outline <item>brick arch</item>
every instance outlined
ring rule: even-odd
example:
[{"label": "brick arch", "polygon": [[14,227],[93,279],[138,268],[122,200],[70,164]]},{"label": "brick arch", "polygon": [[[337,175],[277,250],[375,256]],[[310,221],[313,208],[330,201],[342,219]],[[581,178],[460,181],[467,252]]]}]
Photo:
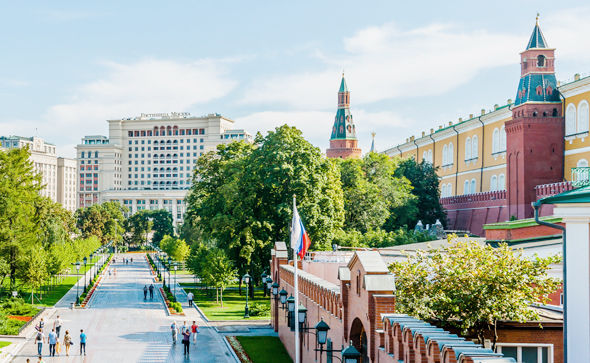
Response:
[{"label": "brick arch", "polygon": [[370,361],[368,357],[369,352],[368,348],[367,332],[360,319],[357,316],[351,323],[349,338],[352,342],[352,343],[359,352],[361,352],[361,358],[360,362],[362,363]]}]

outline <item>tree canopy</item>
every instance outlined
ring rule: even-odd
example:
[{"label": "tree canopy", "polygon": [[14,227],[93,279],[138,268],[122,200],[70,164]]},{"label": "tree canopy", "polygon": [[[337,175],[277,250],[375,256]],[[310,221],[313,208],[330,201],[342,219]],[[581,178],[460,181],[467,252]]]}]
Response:
[{"label": "tree canopy", "polygon": [[560,262],[560,256],[526,258],[521,250],[515,250],[503,243],[497,248],[471,241],[455,241],[440,249],[421,251],[407,255],[407,260],[395,262],[389,266],[396,278],[396,310],[422,319],[433,320],[459,328],[466,334],[476,336],[482,341],[486,331],[494,331],[494,345],[497,338],[495,328],[500,320],[522,321],[539,319],[538,314],[529,304],[534,303],[547,303],[549,294],[557,290],[560,281],[547,275],[550,265]]},{"label": "tree canopy", "polygon": [[398,178],[405,178],[410,181],[413,188],[410,192],[414,197],[404,204],[392,207],[391,217],[386,224],[386,229],[390,230],[398,227],[405,226],[413,228],[420,219],[424,225],[429,224],[434,224],[438,219],[444,225],[446,225],[446,214],[440,202],[439,177],[436,173],[436,169],[431,163],[424,161],[418,163],[412,158],[408,158],[400,161],[398,166],[395,170],[393,175]]}]

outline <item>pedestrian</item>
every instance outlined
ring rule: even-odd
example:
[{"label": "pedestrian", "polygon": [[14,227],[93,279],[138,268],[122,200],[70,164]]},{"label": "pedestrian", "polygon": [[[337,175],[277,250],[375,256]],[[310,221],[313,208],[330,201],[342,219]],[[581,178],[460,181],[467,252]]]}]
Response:
[{"label": "pedestrian", "polygon": [[188,331],[188,327],[185,320],[183,323],[183,324],[182,328],[181,333],[184,333],[187,329]]},{"label": "pedestrian", "polygon": [[72,344],[72,339],[69,333],[70,332],[66,330],[65,333],[63,343],[65,347],[66,352],[66,356],[70,356],[69,355],[70,348]]},{"label": "pedestrian", "polygon": [[50,333],[48,335],[49,353],[50,356],[55,356],[56,351],[57,335],[55,332],[55,329],[52,329]]},{"label": "pedestrian", "polygon": [[194,295],[193,293],[189,291],[189,293],[187,295],[189,306],[190,308],[193,304]]},{"label": "pedestrian", "polygon": [[39,356],[38,359],[37,363],[45,363],[45,362],[41,356]]},{"label": "pedestrian", "polygon": [[149,287],[149,289],[150,299],[153,300],[154,292],[154,286],[152,283]]},{"label": "pedestrian", "polygon": [[80,355],[84,354],[85,357],[86,355],[86,345],[87,337],[85,333],[84,334],[83,329],[81,329],[80,332]]},{"label": "pedestrian", "polygon": [[108,272],[109,273],[109,277],[110,277],[112,272],[110,268]]},{"label": "pedestrian", "polygon": [[62,319],[61,321],[59,314],[54,322],[54,328],[57,335],[57,338],[60,338],[60,332],[62,325]]},{"label": "pedestrian", "polygon": [[173,323],[171,325],[171,331],[173,344],[176,344],[178,329],[175,321],[173,321]]},{"label": "pedestrian", "polygon": [[42,329],[39,329],[37,333],[34,341],[37,345],[38,352],[38,356],[41,357],[42,355],[42,350],[43,342],[45,338],[44,334]]},{"label": "pedestrian", "polygon": [[148,299],[147,298],[148,289],[147,285],[144,285],[143,291],[144,297],[144,301]]},{"label": "pedestrian", "polygon": [[117,275],[117,271],[115,267],[113,270],[114,277],[115,279]]},{"label": "pedestrian", "polygon": [[187,356],[189,355],[190,339],[190,337],[191,333],[189,329],[187,329],[182,333],[183,337],[183,340],[182,340],[184,347],[184,355]]},{"label": "pedestrian", "polygon": [[36,326],[36,330],[38,331],[43,330],[45,323],[43,318],[41,318],[38,325]]},{"label": "pedestrian", "polygon": [[131,258],[130,262],[133,263],[133,258]]},{"label": "pedestrian", "polygon": [[191,329],[193,336],[193,341],[196,345],[197,340],[197,336],[198,330],[199,332],[198,326],[194,320],[193,323],[191,327]]}]

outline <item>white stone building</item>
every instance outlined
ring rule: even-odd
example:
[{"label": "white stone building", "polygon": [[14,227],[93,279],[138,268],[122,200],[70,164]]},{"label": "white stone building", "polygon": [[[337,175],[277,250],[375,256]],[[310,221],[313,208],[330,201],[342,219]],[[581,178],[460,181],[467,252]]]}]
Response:
[{"label": "white stone building", "polygon": [[155,114],[142,114],[138,117],[109,120],[109,137],[101,136],[85,136],[77,147],[77,158],[79,177],[78,207],[87,207],[93,204],[108,201],[116,201],[128,207],[131,213],[144,209],[166,209],[171,212],[175,224],[181,222],[186,209],[184,199],[189,188],[196,160],[206,152],[214,150],[218,144],[241,140],[252,141],[252,136],[243,130],[234,129],[234,121],[217,114],[195,117],[187,113],[159,113]]},{"label": "white stone building", "polygon": [[38,137],[4,136],[0,136],[0,147],[7,149],[28,147],[31,154],[30,159],[33,164],[35,171],[41,174],[42,180],[44,187],[40,193],[43,196],[49,197],[53,201],[61,203],[65,208],[73,212],[76,208],[76,185],[75,181],[77,177],[75,163],[74,159],[58,158],[56,151],[56,146],[46,142],[42,139]]}]

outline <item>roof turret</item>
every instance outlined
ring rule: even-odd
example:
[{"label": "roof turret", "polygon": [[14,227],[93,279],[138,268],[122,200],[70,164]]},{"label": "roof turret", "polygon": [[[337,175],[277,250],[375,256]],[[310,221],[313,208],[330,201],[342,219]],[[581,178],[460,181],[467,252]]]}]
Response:
[{"label": "roof turret", "polygon": [[345,92],[349,92],[348,89],[344,76],[344,71],[342,74],[341,86],[340,84],[339,92],[341,93]]},{"label": "roof turret", "polygon": [[534,26],[533,32],[528,43],[526,48],[527,50],[532,49],[544,49],[548,48],[547,43],[539,26],[539,14],[537,14],[535,28]]}]

